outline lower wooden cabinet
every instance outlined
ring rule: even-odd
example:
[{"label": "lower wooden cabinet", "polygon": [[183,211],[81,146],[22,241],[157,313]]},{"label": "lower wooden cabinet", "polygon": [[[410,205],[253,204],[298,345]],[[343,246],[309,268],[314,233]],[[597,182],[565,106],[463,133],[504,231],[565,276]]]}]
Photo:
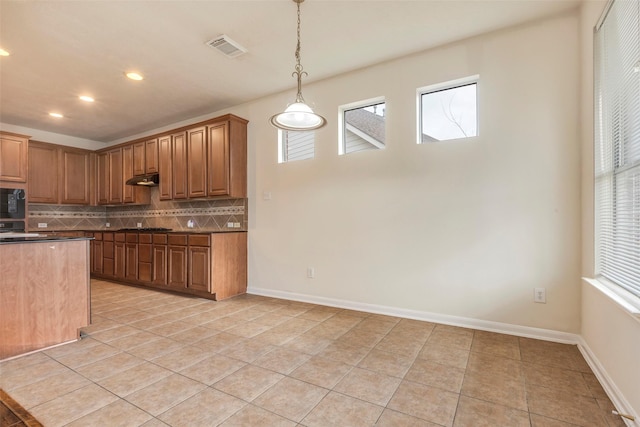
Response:
[{"label": "lower wooden cabinet", "polygon": [[123,283],[128,283],[184,293],[219,300],[246,292],[247,278],[247,232],[202,234],[172,233],[132,233],[102,232],[100,244],[96,239],[92,245],[94,261],[100,260],[102,269],[92,268],[92,274],[98,277],[113,279]]}]

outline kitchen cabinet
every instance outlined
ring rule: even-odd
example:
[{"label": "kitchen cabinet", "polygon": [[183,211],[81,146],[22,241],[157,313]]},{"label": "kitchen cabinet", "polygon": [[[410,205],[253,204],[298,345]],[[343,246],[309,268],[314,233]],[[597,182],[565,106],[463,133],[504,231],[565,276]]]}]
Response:
[{"label": "kitchen cabinet", "polygon": [[114,277],[118,279],[125,279],[126,275],[125,267],[126,257],[126,248],[125,233],[120,233],[116,232],[114,235]]},{"label": "kitchen cabinet", "polygon": [[173,195],[172,186],[173,175],[172,164],[172,136],[166,136],[158,138],[158,161],[159,183],[159,200],[171,200]]},{"label": "kitchen cabinet", "polygon": [[83,150],[66,147],[61,147],[59,150],[60,168],[59,166],[61,188],[60,193],[60,204],[70,204],[87,205],[91,204],[92,183],[94,182],[91,178],[91,154],[88,150]]},{"label": "kitchen cabinet", "polygon": [[187,287],[187,235],[181,234],[170,234],[168,238],[167,254],[168,276],[167,287],[180,289]]},{"label": "kitchen cabinet", "polygon": [[138,186],[126,185],[126,181],[135,175],[139,175],[135,170],[135,145],[131,145],[122,147],[122,170],[123,170],[121,179],[122,185],[122,203],[139,204],[150,204],[150,189],[142,186]]},{"label": "kitchen cabinet", "polygon": [[118,204],[123,202],[123,172],[122,149],[118,148],[119,149],[112,150],[108,152],[109,168],[109,193],[108,204]]},{"label": "kitchen cabinet", "polygon": [[177,134],[172,135],[172,199],[186,199],[188,195],[187,180],[187,170],[188,166],[187,161],[187,139],[186,132],[182,132]]},{"label": "kitchen cabinet", "polygon": [[207,193],[207,128],[203,126],[196,128],[187,130],[187,186],[189,198],[196,198],[205,197]]},{"label": "kitchen cabinet", "polygon": [[114,232],[103,232],[102,235],[103,242],[102,243],[103,256],[102,263],[102,274],[107,277],[114,277],[114,256],[115,252],[114,245]]},{"label": "kitchen cabinet", "polygon": [[133,144],[132,149],[133,161],[132,169],[133,176],[146,174],[146,166],[145,168],[146,160],[146,146],[145,142],[139,142]]},{"label": "kitchen cabinet", "polygon": [[207,158],[208,168],[208,196],[220,196],[240,198],[246,197],[247,175],[247,150],[246,146],[247,134],[247,121],[227,114],[219,123],[210,124],[207,129],[208,133]]},{"label": "kitchen cabinet", "polygon": [[107,204],[109,201],[109,159],[107,153],[98,153],[96,162],[97,164],[96,168],[97,170],[97,203],[102,205],[103,204]]},{"label": "kitchen cabinet", "polygon": [[5,132],[0,132],[0,181],[4,181],[18,183],[26,183],[28,176],[28,148],[29,138],[28,136]]},{"label": "kitchen cabinet", "polygon": [[138,264],[137,269],[137,280],[148,283],[152,282],[152,264],[153,260],[152,251],[152,234],[148,233],[140,233],[137,249]]},{"label": "kitchen cabinet", "polygon": [[167,234],[153,234],[152,236],[152,275],[151,282],[153,285],[162,287],[167,285]]},{"label": "kitchen cabinet", "polygon": [[30,203],[45,203],[54,204],[59,203],[59,183],[58,179],[59,171],[59,149],[54,145],[32,141],[29,145],[28,150],[28,160],[29,168],[28,181],[29,185],[28,198]]},{"label": "kitchen cabinet", "polygon": [[192,290],[210,292],[210,235],[188,235],[188,257],[187,261],[188,269],[188,278],[187,287]]},{"label": "kitchen cabinet", "polygon": [[[174,291],[217,300],[228,298],[246,292],[247,278],[247,232],[207,233],[166,233],[102,232],[102,273],[95,269],[94,275],[117,280],[121,282]],[[96,253],[92,254],[96,260],[100,258]]]},{"label": "kitchen cabinet", "polygon": [[145,141],[145,173],[150,174],[159,172],[159,158],[158,139],[157,138]]},{"label": "kitchen cabinet", "polygon": [[103,274],[103,234],[100,232],[96,232],[92,234],[93,240],[90,241],[91,271],[90,269],[91,274]]},{"label": "kitchen cabinet", "polygon": [[89,205],[91,201],[91,185],[93,181],[91,177],[91,153],[87,150],[78,149],[34,141],[29,143],[29,173],[28,177],[29,191],[29,202],[33,203],[56,204],[66,204]]}]

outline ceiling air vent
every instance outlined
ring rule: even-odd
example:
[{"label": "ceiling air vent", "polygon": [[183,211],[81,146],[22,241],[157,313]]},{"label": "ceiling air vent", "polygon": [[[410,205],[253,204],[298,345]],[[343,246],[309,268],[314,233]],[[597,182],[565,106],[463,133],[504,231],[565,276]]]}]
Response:
[{"label": "ceiling air vent", "polygon": [[247,50],[239,44],[231,39],[226,35],[223,34],[205,43],[206,44],[222,53],[226,56],[230,58],[234,58],[243,54],[247,52]]}]

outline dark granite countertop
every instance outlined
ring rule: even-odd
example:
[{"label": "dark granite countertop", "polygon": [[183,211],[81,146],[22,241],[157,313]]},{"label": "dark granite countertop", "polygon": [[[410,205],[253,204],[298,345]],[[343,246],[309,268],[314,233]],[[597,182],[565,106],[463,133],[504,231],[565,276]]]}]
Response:
[{"label": "dark granite countertop", "polygon": [[6,244],[27,243],[50,242],[72,241],[75,240],[91,240],[94,238],[88,237],[71,237],[49,236],[39,236],[37,237],[18,237],[4,238],[0,238],[0,245]]}]

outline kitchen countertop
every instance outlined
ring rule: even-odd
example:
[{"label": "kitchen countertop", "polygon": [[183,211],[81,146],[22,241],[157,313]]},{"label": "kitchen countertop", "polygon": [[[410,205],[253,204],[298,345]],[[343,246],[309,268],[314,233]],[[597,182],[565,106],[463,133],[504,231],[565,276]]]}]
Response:
[{"label": "kitchen countertop", "polygon": [[0,238],[0,245],[8,244],[25,243],[51,242],[69,241],[80,240],[92,240],[92,237],[73,237],[51,236],[38,236],[36,237],[22,237]]},{"label": "kitchen countertop", "polygon": [[161,231],[139,230],[126,230],[114,229],[84,230],[46,230],[40,229],[36,231],[28,231],[31,233],[38,233],[49,234],[64,233],[83,232],[87,233],[106,232],[133,233],[147,233],[170,234],[211,234],[222,233],[247,232],[247,230],[239,229],[211,230],[181,230]]}]

